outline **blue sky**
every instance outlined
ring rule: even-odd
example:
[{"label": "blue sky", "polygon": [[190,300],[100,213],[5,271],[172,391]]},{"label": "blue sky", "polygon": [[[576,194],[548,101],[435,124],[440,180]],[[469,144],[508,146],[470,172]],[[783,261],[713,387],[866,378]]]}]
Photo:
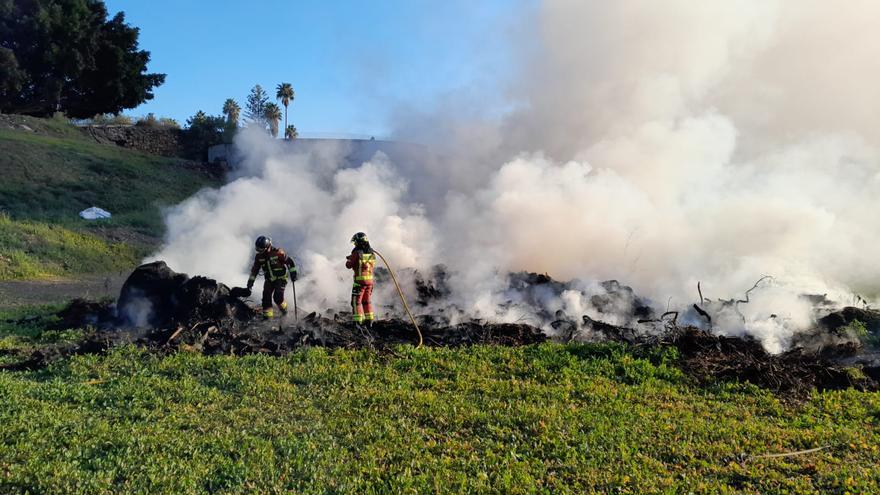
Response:
[{"label": "blue sky", "polygon": [[125,113],[137,116],[152,113],[177,119],[181,124],[197,110],[219,115],[224,99],[234,97],[243,108],[249,90],[258,83],[273,95],[276,84],[290,81],[297,96],[290,108],[290,122],[296,125],[301,135],[346,134],[385,136],[389,133],[389,113],[402,104],[429,108],[438,97],[453,91],[481,88],[490,94],[511,67],[505,49],[510,23],[524,14],[532,0],[461,0],[317,1],[256,1],[106,0],[111,16],[122,9],[128,23],[141,29],[140,46],[151,52],[150,72],[167,73],[166,83],[156,90],[154,100]]}]

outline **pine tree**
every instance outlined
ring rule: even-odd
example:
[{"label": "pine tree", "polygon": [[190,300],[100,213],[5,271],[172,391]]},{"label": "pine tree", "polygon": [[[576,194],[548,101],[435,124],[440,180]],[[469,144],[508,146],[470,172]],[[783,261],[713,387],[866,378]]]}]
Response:
[{"label": "pine tree", "polygon": [[247,99],[244,115],[249,125],[255,125],[264,128],[268,128],[268,123],[266,117],[266,107],[269,101],[269,96],[258,83],[252,89]]}]

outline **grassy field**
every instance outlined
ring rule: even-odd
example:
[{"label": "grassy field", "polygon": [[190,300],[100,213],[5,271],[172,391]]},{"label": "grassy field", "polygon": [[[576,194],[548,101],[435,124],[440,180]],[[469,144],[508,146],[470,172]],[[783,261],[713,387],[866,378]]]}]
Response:
[{"label": "grassy field", "polygon": [[143,247],[120,243],[112,243],[93,235],[63,227],[50,223],[13,220],[4,214],[0,214],[0,280],[28,280],[75,276],[83,274],[102,273],[127,269],[135,265],[147,254]]},{"label": "grassy field", "polygon": [[65,306],[61,303],[38,306],[0,309],[0,365],[17,362],[37,348],[44,346],[69,342],[82,338],[84,329],[47,329],[60,320],[55,314]]},{"label": "grassy field", "polygon": [[0,184],[0,208],[14,218],[58,222],[64,225],[84,226],[91,225],[79,219],[78,212],[90,206],[99,206],[115,214],[112,224],[132,227],[154,234],[161,234],[160,207],[173,205],[190,196],[200,188],[218,183],[200,171],[186,166],[188,161],[151,155],[116,147],[97,144],[83,136],[59,137],[12,130],[0,130],[0,167],[4,172],[4,179]]},{"label": "grassy field", "polygon": [[[46,370],[0,374],[0,493],[546,493],[880,493],[880,394],[853,391],[816,393],[804,403],[784,403],[768,392],[746,384],[701,388],[691,384],[676,366],[676,354],[669,350],[637,351],[616,345],[543,345],[519,348],[479,347],[456,349],[397,348],[393,353],[310,348],[286,356],[210,357],[183,352],[163,358],[132,347],[121,347],[105,356],[81,356],[60,361]],[[40,326],[51,320],[49,308],[33,313],[41,318],[21,324],[0,323],[2,352],[72,339],[78,330],[40,332]],[[778,458],[754,457],[828,446],[817,453]],[[28,312],[0,314],[4,321]]]},{"label": "grassy field", "polygon": [[[217,185],[220,181],[184,160],[155,156],[121,148],[95,143],[74,127],[60,120],[23,118],[36,132],[0,128],[0,169],[4,172],[0,185],[0,215],[0,247],[0,280],[34,279],[110,272],[123,266],[131,267],[149,250],[153,248],[163,232],[161,208],[176,204],[204,187]],[[113,218],[105,221],[91,222],[80,219],[77,212],[91,206],[99,206],[113,213]]]}]

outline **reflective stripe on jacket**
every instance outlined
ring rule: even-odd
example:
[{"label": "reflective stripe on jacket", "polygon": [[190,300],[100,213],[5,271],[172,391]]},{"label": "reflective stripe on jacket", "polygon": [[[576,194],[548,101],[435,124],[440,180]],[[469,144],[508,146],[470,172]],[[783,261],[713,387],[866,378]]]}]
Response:
[{"label": "reflective stripe on jacket", "polygon": [[274,282],[274,281],[284,279],[288,273],[296,273],[296,265],[292,258],[287,255],[283,249],[273,247],[267,251],[257,253],[251,268],[250,280],[254,280],[258,272],[262,269],[267,280]]},{"label": "reflective stripe on jacket", "polygon": [[371,253],[367,253],[355,248],[346,261],[346,267],[354,270],[354,282],[372,282],[374,269],[376,260],[375,254]]}]

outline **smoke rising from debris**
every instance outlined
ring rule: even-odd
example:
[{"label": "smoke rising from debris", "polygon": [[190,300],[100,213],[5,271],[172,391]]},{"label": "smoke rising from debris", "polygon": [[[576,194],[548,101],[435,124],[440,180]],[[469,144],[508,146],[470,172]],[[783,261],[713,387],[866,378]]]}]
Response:
[{"label": "smoke rising from debris", "polygon": [[[473,98],[447,96],[440,112],[402,108],[394,113],[400,139],[428,143],[433,153],[414,163],[393,163],[381,154],[355,167],[342,166],[345,149],[319,148],[296,154],[256,133],[243,132],[238,142],[247,160],[230,184],[198,195],[168,212],[168,244],[152,258],[166,260],[173,269],[211,276],[230,284],[244,284],[255,237],[266,232],[297,257],[305,276],[298,294],[310,308],[345,308],[350,276],[342,266],[351,234],[362,229],[397,266],[427,270],[437,262],[449,266],[453,301],[471,315],[505,320],[524,313],[503,305],[509,299],[507,273],[522,270],[548,273],[557,279],[581,279],[585,288],[541,303],[573,314],[596,312],[590,297],[603,290],[592,281],[618,278],[659,307],[683,308],[696,301],[696,283],[701,280],[706,298],[738,298],[764,273],[775,277],[741,307],[744,320],[732,317],[718,328],[727,333],[752,332],[772,351],[784,348],[793,332],[811,323],[810,308],[798,294],[819,292],[847,302],[854,291],[873,300],[877,296],[880,265],[869,261],[868,250],[880,240],[871,225],[880,206],[880,91],[880,38],[874,34],[873,20],[880,18],[880,3],[856,0],[843,7],[821,1],[557,1],[542,2],[511,38],[510,52],[521,56],[515,76],[502,87],[484,90],[504,93],[508,110],[498,117],[498,108],[475,109]],[[392,293],[379,293],[379,302],[392,300]]]}]

